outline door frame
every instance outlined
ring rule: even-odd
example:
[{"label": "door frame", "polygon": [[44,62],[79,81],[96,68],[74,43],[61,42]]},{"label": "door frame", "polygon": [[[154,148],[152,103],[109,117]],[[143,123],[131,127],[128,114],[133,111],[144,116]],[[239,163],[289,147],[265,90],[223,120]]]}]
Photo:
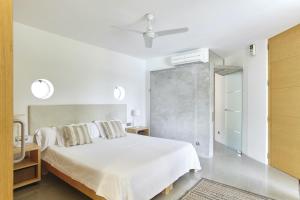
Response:
[{"label": "door frame", "polygon": [[13,199],[13,138],[12,134],[13,120],[13,41],[13,18],[12,11],[13,5],[12,0],[0,0],[0,139],[0,165],[1,163],[0,172],[0,199],[11,200]]}]

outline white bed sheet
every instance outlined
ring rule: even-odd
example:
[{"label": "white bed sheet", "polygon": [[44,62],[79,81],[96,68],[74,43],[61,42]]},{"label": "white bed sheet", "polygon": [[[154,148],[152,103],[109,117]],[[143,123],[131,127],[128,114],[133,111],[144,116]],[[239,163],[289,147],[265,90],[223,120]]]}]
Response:
[{"label": "white bed sheet", "polygon": [[80,182],[96,192],[97,195],[104,197],[108,200],[149,200],[190,170],[191,169],[201,170],[200,163],[196,152],[193,146],[189,143],[178,141],[138,135],[134,134],[129,134],[125,137],[109,140],[98,138],[94,139],[92,144],[81,145],[66,148],[54,145],[47,148],[42,154],[42,159],[72,178]]}]

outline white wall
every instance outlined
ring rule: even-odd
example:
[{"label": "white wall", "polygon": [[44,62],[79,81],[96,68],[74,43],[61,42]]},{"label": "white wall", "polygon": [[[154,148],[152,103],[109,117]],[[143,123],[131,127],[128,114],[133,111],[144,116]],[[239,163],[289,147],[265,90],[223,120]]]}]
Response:
[{"label": "white wall", "polygon": [[[145,125],[145,79],[146,75],[145,70],[145,61],[132,57],[63,37],[18,23],[14,23],[14,114],[27,114],[27,105],[34,104],[94,104],[117,103],[127,104],[128,108],[128,120],[131,121],[130,110],[135,109],[141,110],[141,116],[136,122],[141,125]],[[55,88],[54,96],[47,100],[40,100],[33,97],[30,90],[31,83],[35,80],[40,78],[44,78],[50,80],[53,84]],[[114,87],[119,85],[123,86],[127,92],[125,98],[122,102],[114,99],[113,94]]]},{"label": "white wall", "polygon": [[243,66],[244,70],[244,78],[243,83],[244,97],[243,101],[244,107],[243,106],[244,115],[243,132],[244,136],[243,143],[243,152],[252,158],[263,163],[267,163],[268,144],[267,123],[267,77],[268,59],[267,40],[262,40],[253,43],[256,45],[256,56],[250,56],[246,47],[237,51],[233,54],[225,59],[225,63],[228,65],[238,65]]},{"label": "white wall", "polygon": [[215,134],[215,139],[216,141],[225,145],[227,144],[226,140],[225,129],[225,114],[224,110],[225,106],[225,77],[218,74],[215,74],[215,130],[214,128]]}]

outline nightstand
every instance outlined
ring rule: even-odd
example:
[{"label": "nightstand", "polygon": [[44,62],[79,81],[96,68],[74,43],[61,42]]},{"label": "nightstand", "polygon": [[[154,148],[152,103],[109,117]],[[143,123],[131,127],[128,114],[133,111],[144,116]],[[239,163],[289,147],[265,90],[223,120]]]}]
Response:
[{"label": "nightstand", "polygon": [[[37,182],[41,180],[41,155],[39,146],[35,144],[26,144],[25,147],[25,158],[21,162],[17,163],[14,164],[14,189],[33,183]],[[14,154],[18,154],[21,150],[19,147],[15,147],[14,150]]]},{"label": "nightstand", "polygon": [[147,136],[151,135],[149,133],[149,129],[146,127],[129,127],[125,129],[127,130],[126,131],[129,133],[133,133]]}]

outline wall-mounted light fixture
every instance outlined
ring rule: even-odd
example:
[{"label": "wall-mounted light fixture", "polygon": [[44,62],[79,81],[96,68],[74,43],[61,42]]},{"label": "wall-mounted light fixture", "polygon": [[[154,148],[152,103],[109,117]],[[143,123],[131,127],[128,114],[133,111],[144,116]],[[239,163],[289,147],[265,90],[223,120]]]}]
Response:
[{"label": "wall-mounted light fixture", "polygon": [[53,94],[54,93],[54,89],[53,85],[49,80],[43,79],[39,79],[35,81],[34,81],[31,86],[31,89],[33,96],[39,99],[46,99],[50,98]]},{"label": "wall-mounted light fixture", "polygon": [[124,99],[125,97],[125,89],[121,86],[116,86],[114,89],[114,95],[115,99],[119,100],[120,101]]}]

